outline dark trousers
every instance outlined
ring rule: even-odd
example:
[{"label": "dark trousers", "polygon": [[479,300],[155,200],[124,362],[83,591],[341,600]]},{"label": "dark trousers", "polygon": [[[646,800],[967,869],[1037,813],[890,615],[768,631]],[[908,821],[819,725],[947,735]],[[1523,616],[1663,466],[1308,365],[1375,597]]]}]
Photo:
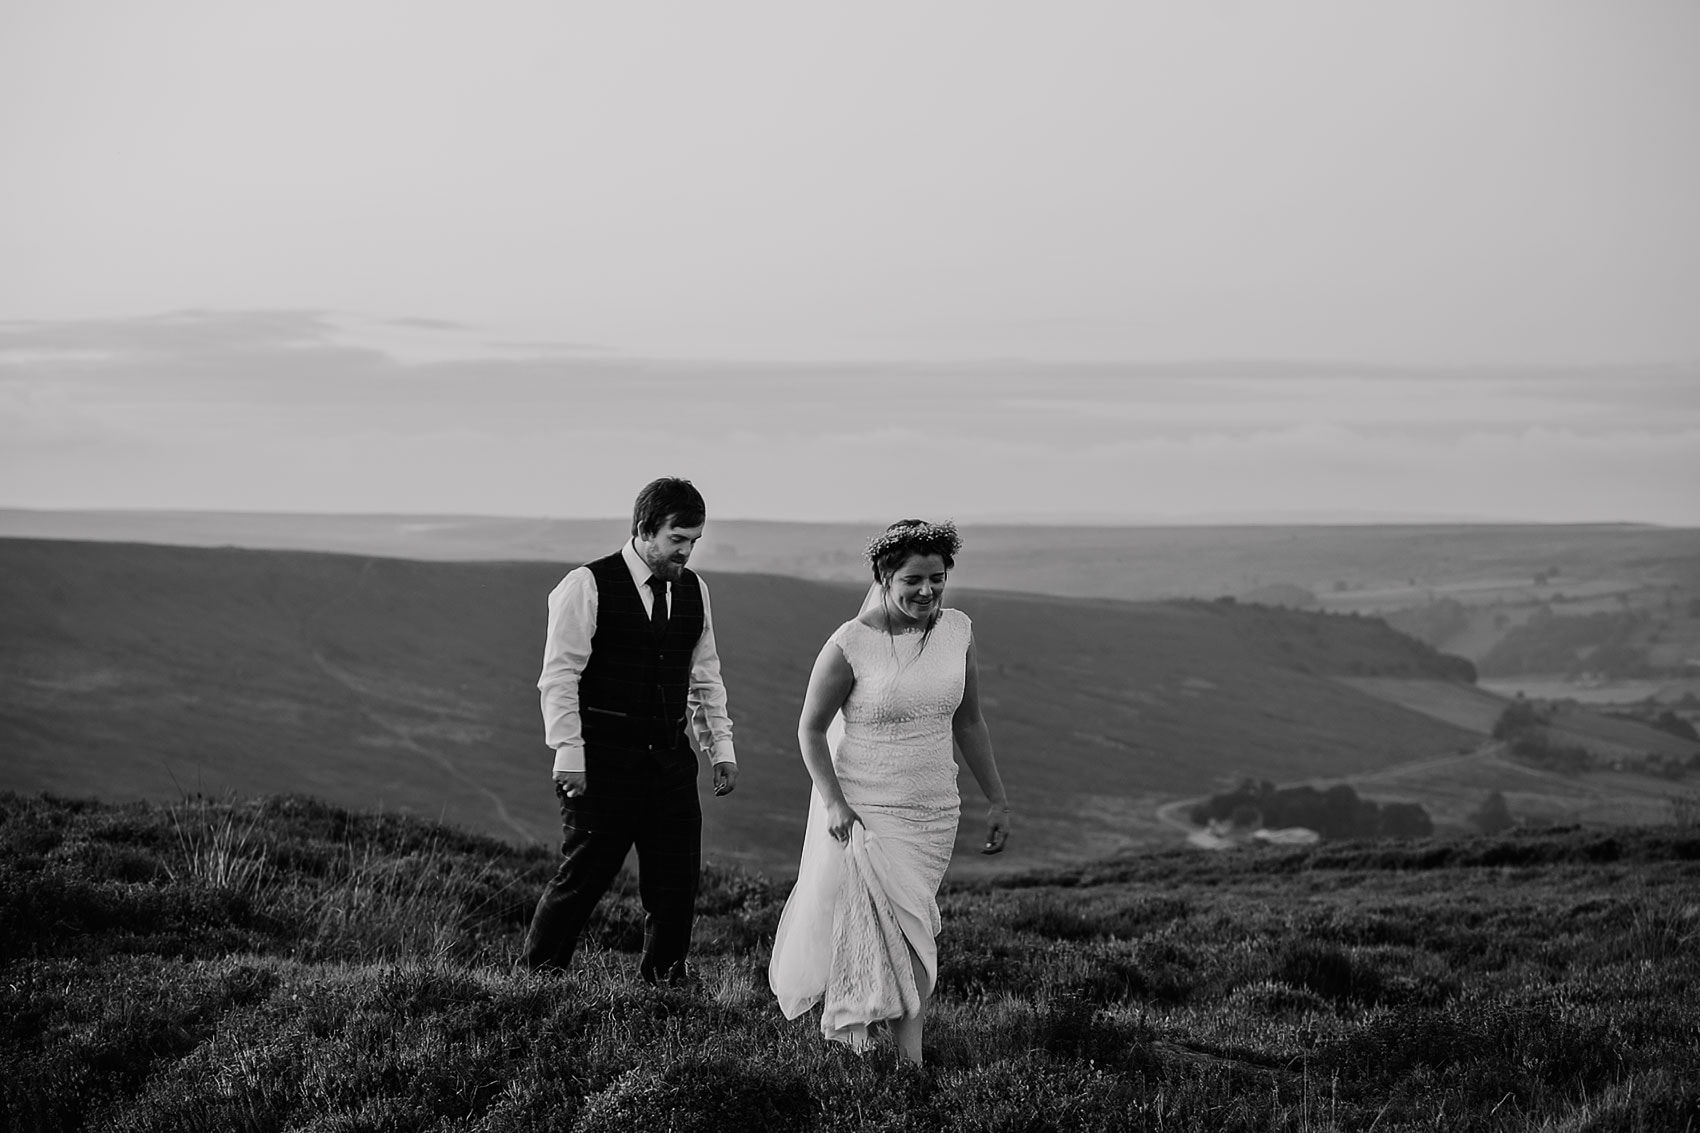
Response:
[{"label": "dark trousers", "polygon": [[581,797],[569,798],[555,785],[563,821],[563,862],[540,896],[527,936],[522,962],[531,969],[567,969],[582,930],[634,846],[637,851],[640,897],[646,916],[640,973],[648,981],[682,979],[691,937],[700,863],[701,811],[694,776],[681,782],[675,776],[640,793],[632,783],[600,791],[593,771],[590,789]]}]

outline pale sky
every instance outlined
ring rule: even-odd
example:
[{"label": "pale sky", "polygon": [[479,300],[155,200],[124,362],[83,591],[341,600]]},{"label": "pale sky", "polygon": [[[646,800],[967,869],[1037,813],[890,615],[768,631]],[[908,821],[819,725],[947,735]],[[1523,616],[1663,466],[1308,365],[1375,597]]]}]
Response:
[{"label": "pale sky", "polygon": [[0,506],[615,515],[652,475],[690,475],[718,514],[757,518],[1427,516],[1700,524],[1700,7],[1690,0],[1021,2],[688,3],[0,0]]}]

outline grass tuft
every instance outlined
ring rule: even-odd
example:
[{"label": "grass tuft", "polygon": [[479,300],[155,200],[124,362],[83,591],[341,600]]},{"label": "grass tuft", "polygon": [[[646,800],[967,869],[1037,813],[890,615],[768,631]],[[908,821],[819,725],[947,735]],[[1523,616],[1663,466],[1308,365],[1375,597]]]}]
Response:
[{"label": "grass tuft", "polygon": [[270,878],[266,850],[256,831],[260,816],[256,808],[245,808],[231,798],[219,803],[198,794],[168,808],[179,854],[166,860],[163,868],[173,881],[251,896],[258,893]]}]

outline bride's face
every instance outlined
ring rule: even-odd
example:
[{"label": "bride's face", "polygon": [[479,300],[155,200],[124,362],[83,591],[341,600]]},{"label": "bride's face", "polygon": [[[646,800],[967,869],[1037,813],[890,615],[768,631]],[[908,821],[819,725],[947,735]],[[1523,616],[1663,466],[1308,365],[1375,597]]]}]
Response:
[{"label": "bride's face", "polygon": [[948,571],[939,555],[912,555],[889,577],[888,590],[892,605],[905,620],[912,622],[925,622],[942,606],[942,598]]}]

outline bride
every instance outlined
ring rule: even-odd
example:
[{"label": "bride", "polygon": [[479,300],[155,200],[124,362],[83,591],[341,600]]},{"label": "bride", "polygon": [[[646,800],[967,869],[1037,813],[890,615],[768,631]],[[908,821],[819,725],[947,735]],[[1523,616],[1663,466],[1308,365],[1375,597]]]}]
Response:
[{"label": "bride", "polygon": [[814,787],[798,878],[780,919],[769,969],[770,984],[788,1020],[821,1003],[824,1036],[865,1050],[870,1024],[891,1021],[900,1053],[916,1065],[922,1062],[922,1022],[937,975],[938,890],[954,845],[960,804],[952,740],[991,805],[984,854],[1003,851],[1010,813],[979,704],[972,623],[966,614],[942,607],[944,585],[961,543],[953,524],[900,520],[870,542],[866,551],[875,581],[857,618],[840,626],[824,645],[813,667],[799,724],[799,743]]}]

